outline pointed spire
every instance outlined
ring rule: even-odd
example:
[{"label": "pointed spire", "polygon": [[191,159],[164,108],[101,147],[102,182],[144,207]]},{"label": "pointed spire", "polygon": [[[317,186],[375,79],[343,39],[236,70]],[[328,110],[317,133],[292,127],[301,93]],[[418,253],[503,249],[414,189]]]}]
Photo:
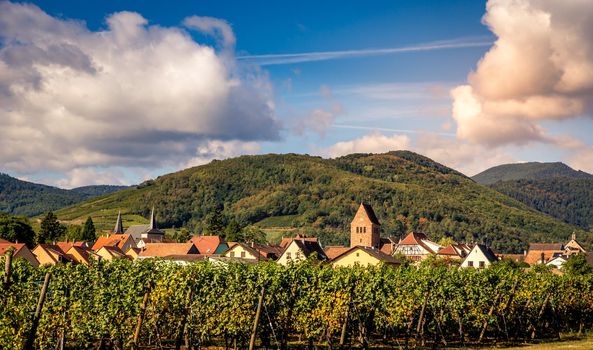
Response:
[{"label": "pointed spire", "polygon": [[119,211],[118,214],[116,224],[113,233],[116,234],[124,234],[123,227],[121,216],[121,211]]},{"label": "pointed spire", "polygon": [[156,229],[155,212],[154,206],[153,205],[152,209],[150,221],[150,225],[149,229],[151,230]]}]

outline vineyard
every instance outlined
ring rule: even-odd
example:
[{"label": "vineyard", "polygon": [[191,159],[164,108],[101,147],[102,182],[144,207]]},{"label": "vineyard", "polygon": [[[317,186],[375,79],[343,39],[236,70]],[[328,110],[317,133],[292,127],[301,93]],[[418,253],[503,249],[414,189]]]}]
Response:
[{"label": "vineyard", "polygon": [[[89,266],[67,264],[44,268],[33,268],[20,260],[14,261],[9,283],[0,288],[0,347],[4,349],[22,349],[28,338],[38,349],[57,349],[62,341],[64,348],[143,349],[224,347],[229,348],[247,348],[252,337],[256,347],[275,349],[316,346],[329,348],[382,346],[393,347],[430,347],[474,345],[480,343],[508,343],[558,337],[560,332],[585,332],[593,327],[593,276],[559,276],[544,270],[529,272],[504,264],[481,271],[440,266],[334,269],[307,262],[287,267],[271,263],[252,265],[233,264],[218,266],[203,262],[182,266],[151,259],[132,262],[123,260]],[[45,281],[46,286],[45,301],[37,314],[38,301]]]}]

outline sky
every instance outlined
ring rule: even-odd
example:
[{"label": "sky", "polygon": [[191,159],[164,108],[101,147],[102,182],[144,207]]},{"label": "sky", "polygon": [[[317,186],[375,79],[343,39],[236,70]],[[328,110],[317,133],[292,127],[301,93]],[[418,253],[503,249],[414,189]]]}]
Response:
[{"label": "sky", "polygon": [[589,0],[555,1],[551,0],[351,1],[309,1],[287,2],[253,1],[87,1],[0,2],[0,171],[20,178],[66,188],[95,184],[135,184],[154,177],[211,161],[247,154],[302,153],[331,158],[357,152],[378,153],[401,149],[415,151],[471,176],[497,164],[531,161],[562,161],[577,169],[593,172],[593,13]]}]

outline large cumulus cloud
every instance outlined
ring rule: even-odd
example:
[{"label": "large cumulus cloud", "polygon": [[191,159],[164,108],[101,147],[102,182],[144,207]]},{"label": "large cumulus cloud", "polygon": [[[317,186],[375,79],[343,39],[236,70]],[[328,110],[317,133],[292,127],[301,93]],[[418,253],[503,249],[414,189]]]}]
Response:
[{"label": "large cumulus cloud", "polygon": [[469,75],[467,84],[453,89],[451,93],[454,100],[453,116],[457,123],[458,136],[463,139],[488,145],[521,144],[533,141],[554,141],[539,124],[544,120],[560,120],[591,115],[593,104],[593,41],[590,36],[593,31],[593,7],[590,0],[571,0],[567,1],[545,0],[489,0],[483,21],[497,37],[495,44],[478,63],[476,70]]},{"label": "large cumulus cloud", "polygon": [[[137,13],[125,12],[114,13],[107,18],[105,30],[91,31],[82,22],[53,18],[34,5],[0,2],[0,161],[4,169],[24,173],[47,170],[66,171],[78,168],[121,165],[147,167],[180,164],[196,156],[196,150],[213,142],[232,142],[234,148],[243,143],[252,148],[253,141],[277,139],[279,126],[275,116],[271,86],[265,74],[256,69],[246,70],[234,64],[233,51],[235,38],[228,23],[212,18],[190,17],[185,20],[185,26],[167,28],[148,24],[147,20]],[[218,52],[213,48],[195,42],[190,35],[191,29],[218,36],[224,49]]]}]

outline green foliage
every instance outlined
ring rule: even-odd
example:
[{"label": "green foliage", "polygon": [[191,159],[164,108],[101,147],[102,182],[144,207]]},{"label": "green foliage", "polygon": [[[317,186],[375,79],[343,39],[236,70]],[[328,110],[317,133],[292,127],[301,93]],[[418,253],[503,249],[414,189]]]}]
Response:
[{"label": "green foliage", "polygon": [[562,271],[566,273],[567,275],[580,276],[591,274],[593,274],[593,266],[588,263],[587,258],[585,254],[578,254],[570,257],[562,266]]},{"label": "green foliage", "polygon": [[86,221],[82,229],[81,234],[81,240],[84,241],[92,241],[96,240],[96,232],[94,224],[92,218],[89,216]]},{"label": "green foliage", "polygon": [[25,243],[28,247],[32,247],[34,243],[35,234],[27,218],[19,216],[15,216],[3,214],[0,214],[0,238],[13,242]]},{"label": "green foliage", "polygon": [[[325,159],[303,155],[277,155],[245,156],[211,163],[160,177],[149,183],[85,202],[57,212],[61,219],[80,223],[90,215],[99,230],[112,228],[120,208],[125,217],[136,215],[147,216],[151,207],[156,206],[162,227],[184,227],[199,234],[211,233],[220,234],[233,219],[242,227],[256,224],[261,228],[276,226],[325,238],[323,244],[343,244],[349,241],[349,226],[361,200],[372,205],[382,224],[382,235],[397,238],[412,230],[424,231],[435,241],[447,236],[459,242],[483,242],[502,252],[520,252],[527,248],[528,242],[557,240],[565,241],[576,227],[555,220],[489,188],[477,184],[462,174],[414,153],[400,151],[377,155],[357,154],[334,159]],[[579,239],[586,243],[593,242],[591,233],[578,231]]]},{"label": "green foliage", "polygon": [[[0,343],[3,349],[19,349],[28,329],[40,287],[39,282],[49,270],[52,274],[52,280],[38,329],[36,348],[54,348],[60,333],[64,329],[68,348],[97,348],[102,338],[108,348],[131,348],[132,338],[143,297],[149,290],[150,296],[140,336],[140,347],[159,347],[173,344],[182,326],[182,321],[187,311],[187,327],[193,343],[204,347],[228,344],[235,340],[241,348],[248,342],[260,290],[265,287],[265,306],[258,334],[260,340],[268,339],[273,347],[297,336],[304,341],[311,340],[323,346],[336,345],[348,312],[348,338],[351,346],[358,346],[359,338],[374,345],[412,342],[416,338],[434,342],[434,348],[443,342],[468,343],[476,342],[486,322],[485,338],[492,342],[529,340],[533,331],[537,339],[556,337],[559,332],[590,331],[593,327],[593,275],[563,275],[529,272],[503,265],[483,270],[449,268],[439,264],[427,264],[418,269],[408,267],[332,268],[328,266],[314,266],[310,261],[285,267],[272,263],[252,265],[232,264],[222,267],[203,262],[183,266],[152,259],[131,262],[123,259],[108,263],[96,262],[91,266],[65,264],[34,269],[22,259],[16,259],[13,273],[13,284],[7,289],[0,289]],[[191,289],[192,299],[186,298]]]},{"label": "green foliage", "polygon": [[471,177],[479,183],[487,185],[494,184],[497,182],[502,182],[520,180],[538,180],[559,177],[566,177],[576,179],[584,179],[593,180],[593,175],[587,173],[582,171],[576,171],[565,164],[560,162],[549,163],[529,162],[522,163],[499,165],[486,170],[481,173]]},{"label": "green foliage", "polygon": [[234,242],[239,242],[239,241],[243,242],[241,233],[242,229],[240,225],[235,219],[231,220],[227,226],[224,231],[224,237],[227,241]]},{"label": "green foliage", "polygon": [[494,183],[492,188],[537,210],[548,214],[560,220],[588,230],[593,229],[593,179],[578,179],[567,177],[557,177],[535,180],[519,180]]},{"label": "green foliage", "polygon": [[64,237],[67,231],[67,226],[63,225],[58,221],[57,216],[50,211],[42,220],[41,223],[37,238],[37,243],[52,243],[59,240]]},{"label": "green foliage", "polygon": [[5,174],[0,173],[0,212],[31,217],[50,211],[56,210],[97,196],[104,195],[120,190],[127,187],[121,186],[109,186],[105,185],[97,186],[89,186],[67,190],[20,180],[9,176]]}]

